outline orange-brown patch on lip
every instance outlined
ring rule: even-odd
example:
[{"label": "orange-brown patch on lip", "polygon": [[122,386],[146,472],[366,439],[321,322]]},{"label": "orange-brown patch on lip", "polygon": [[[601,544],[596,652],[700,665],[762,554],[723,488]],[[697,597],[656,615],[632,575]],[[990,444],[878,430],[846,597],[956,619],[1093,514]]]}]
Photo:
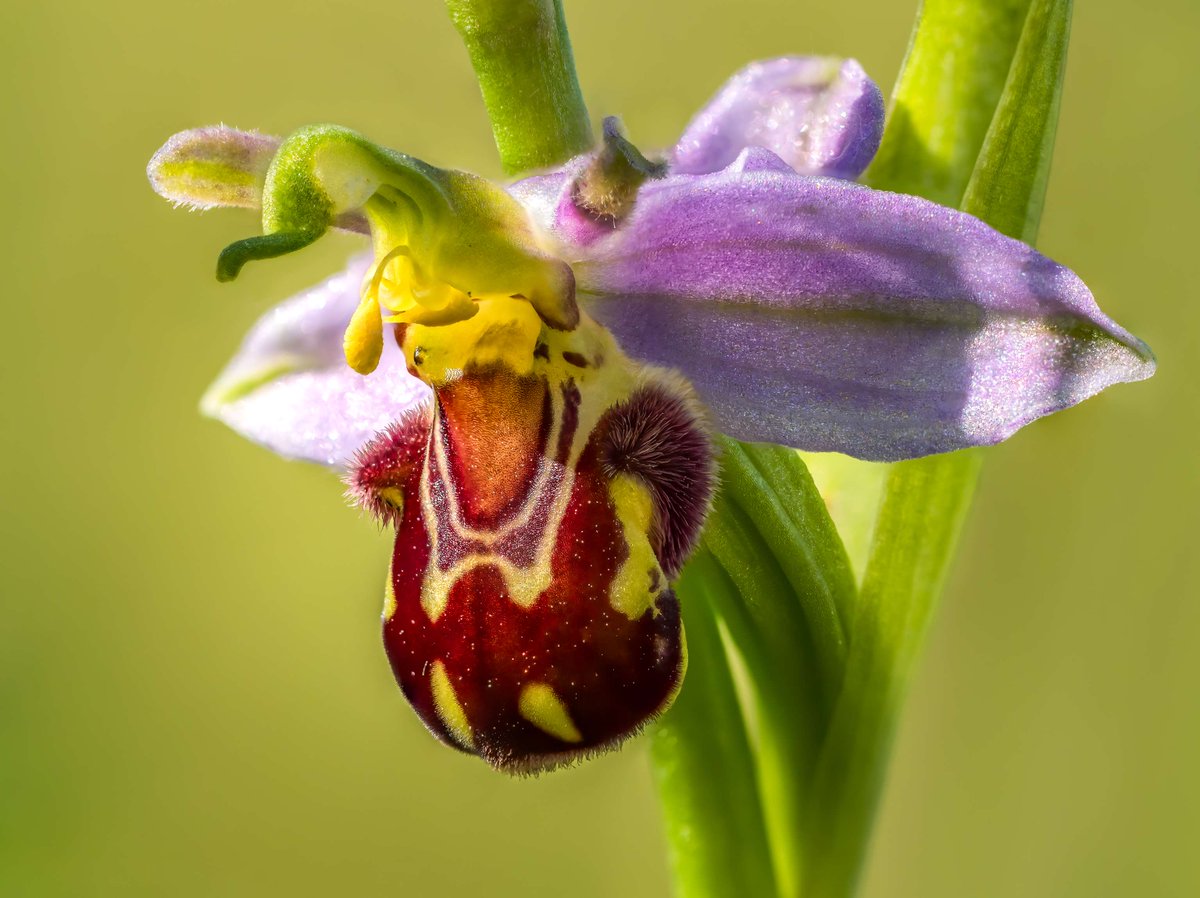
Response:
[{"label": "orange-brown patch on lip", "polygon": [[551,420],[550,395],[545,379],[537,376],[520,376],[503,366],[494,366],[457,380],[437,390],[439,418],[463,522],[475,528],[493,527],[523,506],[545,456]]}]

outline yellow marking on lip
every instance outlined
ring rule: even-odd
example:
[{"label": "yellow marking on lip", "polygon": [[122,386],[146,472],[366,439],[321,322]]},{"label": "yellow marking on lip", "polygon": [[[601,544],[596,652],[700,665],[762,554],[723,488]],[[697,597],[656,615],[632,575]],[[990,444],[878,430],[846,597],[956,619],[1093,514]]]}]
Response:
[{"label": "yellow marking on lip", "polygon": [[404,495],[402,490],[397,487],[388,486],[382,488],[377,491],[377,496],[401,512],[404,506]]},{"label": "yellow marking on lip", "polygon": [[689,660],[688,645],[684,626],[681,620],[680,625],[680,660],[678,668],[678,678],[675,686],[656,713],[660,715],[671,707],[681,691],[687,671]]},{"label": "yellow marking on lip", "polygon": [[657,571],[662,582],[667,578],[662,576],[659,564],[649,540],[649,535],[653,519],[653,502],[648,490],[637,478],[627,474],[619,474],[610,482],[609,491],[628,549],[628,554],[610,586],[609,599],[612,606],[631,620],[636,620],[655,608],[656,593],[650,590],[651,573]]},{"label": "yellow marking on lip", "polygon": [[436,711],[442,722],[458,742],[467,748],[473,749],[473,734],[465,710],[458,699],[442,661],[435,661],[432,665],[430,677],[432,694]]},{"label": "yellow marking on lip", "polygon": [[383,614],[383,619],[385,622],[390,620],[396,612],[397,606],[397,601],[394,589],[392,566],[390,562],[385,587],[385,592]]},{"label": "yellow marking on lip", "polygon": [[582,742],[583,737],[571,719],[569,713],[559,697],[549,685],[542,683],[531,683],[522,688],[518,701],[518,710],[522,717],[543,731],[565,742],[574,743]]}]

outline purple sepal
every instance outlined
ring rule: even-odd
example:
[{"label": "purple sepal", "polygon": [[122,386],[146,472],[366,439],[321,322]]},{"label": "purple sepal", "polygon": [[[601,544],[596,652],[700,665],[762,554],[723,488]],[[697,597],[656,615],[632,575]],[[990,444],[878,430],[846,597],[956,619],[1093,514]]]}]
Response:
[{"label": "purple sepal", "polygon": [[829,57],[794,57],[757,61],[737,72],[692,120],[675,148],[673,170],[678,173],[703,174],[725,169],[746,147],[759,146],[771,150],[799,173],[853,179],[863,172],[879,147],[885,115],[883,94],[855,60]]},{"label": "purple sepal", "polygon": [[1150,349],[1101,313],[1085,285],[1071,271],[965,214],[910,196],[873,190],[844,181],[798,175],[767,166],[762,150],[750,150],[729,169],[709,175],[673,177],[646,185],[634,212],[617,233],[590,246],[574,268],[584,308],[612,330],[630,356],[679,369],[692,381],[722,430],[736,437],[891,461],[999,441],[1038,417],[1066,408],[1114,383],[1145,379],[1155,370]]},{"label": "purple sepal", "polygon": [[[613,234],[617,227],[615,223],[599,221],[580,210],[573,198],[571,188],[575,178],[585,165],[588,157],[580,156],[552,171],[520,180],[509,186],[506,190],[522,204],[526,212],[541,230],[561,242],[564,256],[570,260],[579,256],[579,249]],[[773,152],[759,147],[748,147],[727,168],[727,172],[771,171],[793,173],[793,169]]]},{"label": "purple sepal", "polygon": [[271,309],[251,328],[240,349],[202,399],[202,410],[241,434],[283,456],[341,467],[351,460],[356,450],[411,408],[428,400],[431,390],[408,372],[401,351],[390,338],[385,340],[382,358],[376,371],[365,377],[348,368],[342,352],[342,335],[359,302],[362,279],[371,260],[366,256],[353,259],[346,270]]}]

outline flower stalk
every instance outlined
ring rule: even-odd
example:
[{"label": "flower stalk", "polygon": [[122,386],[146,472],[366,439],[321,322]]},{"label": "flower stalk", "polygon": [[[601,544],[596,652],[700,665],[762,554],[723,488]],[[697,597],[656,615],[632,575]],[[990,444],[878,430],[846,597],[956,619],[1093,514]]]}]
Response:
[{"label": "flower stalk", "polygon": [[592,129],[577,77],[561,0],[445,0],[450,16],[466,47],[485,102],[504,169],[509,175],[555,165],[589,149],[593,142]]}]

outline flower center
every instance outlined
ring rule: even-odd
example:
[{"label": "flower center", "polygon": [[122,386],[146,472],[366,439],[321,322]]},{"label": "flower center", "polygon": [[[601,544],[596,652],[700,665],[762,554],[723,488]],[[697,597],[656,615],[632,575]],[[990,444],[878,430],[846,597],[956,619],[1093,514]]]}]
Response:
[{"label": "flower center", "polygon": [[344,351],[351,368],[366,375],[375,369],[382,353],[384,310],[390,323],[443,326],[471,319],[484,298],[522,299],[550,328],[570,331],[580,322],[572,271],[565,262],[545,252],[523,207],[502,189],[469,173],[440,169],[403,154],[374,145],[354,132],[333,126],[316,126],[299,130],[281,143],[270,165],[263,189],[263,234],[227,246],[218,261],[218,277],[232,280],[247,261],[274,257],[304,248],[346,217],[366,213],[377,262],[365,281],[359,306],[344,335]]}]

